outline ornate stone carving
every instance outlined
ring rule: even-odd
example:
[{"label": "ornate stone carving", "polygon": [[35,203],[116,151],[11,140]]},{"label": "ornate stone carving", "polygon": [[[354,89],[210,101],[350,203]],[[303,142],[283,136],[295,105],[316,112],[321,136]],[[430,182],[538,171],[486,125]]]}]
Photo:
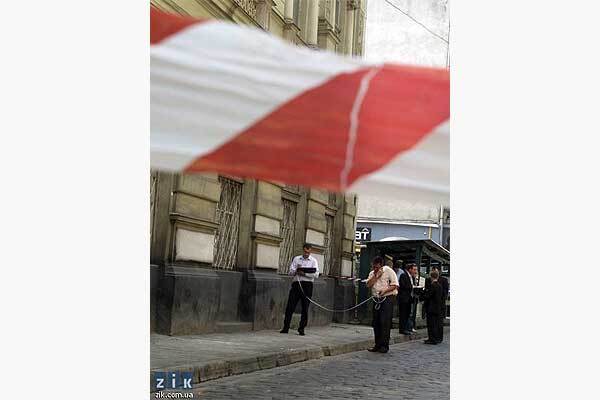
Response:
[{"label": "ornate stone carving", "polygon": [[256,18],[257,10],[255,2],[255,0],[234,0],[234,2],[240,6],[247,14],[253,18]]}]

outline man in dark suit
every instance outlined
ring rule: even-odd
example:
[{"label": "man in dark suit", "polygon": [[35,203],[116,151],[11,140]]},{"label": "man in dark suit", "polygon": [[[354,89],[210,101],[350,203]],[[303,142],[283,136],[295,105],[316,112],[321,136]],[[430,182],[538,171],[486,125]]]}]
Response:
[{"label": "man in dark suit", "polygon": [[[438,282],[442,289],[442,306],[441,323],[438,328],[439,330],[437,337],[439,337],[440,342],[443,341],[443,322],[446,316],[446,301],[448,297],[449,291],[449,282],[447,278],[441,275],[441,269],[437,266],[432,266],[432,272],[437,270],[438,276]],[[425,291],[429,288],[431,284],[431,279],[432,278],[428,277],[425,282]],[[427,299],[423,306],[424,314],[427,308]]]},{"label": "man in dark suit", "polygon": [[424,293],[426,314],[427,322],[428,338],[424,343],[433,345],[441,343],[442,339],[440,336],[442,321],[442,306],[443,290],[441,285],[438,281],[439,275],[438,269],[433,269],[430,274],[430,281],[428,289],[426,289]]},{"label": "man in dark suit", "polygon": [[410,315],[413,298],[412,296],[413,286],[412,280],[416,273],[416,264],[407,264],[404,269],[405,273],[401,274],[399,278],[398,298],[399,318],[399,334],[410,335],[411,333],[408,328],[408,324]]},{"label": "man in dark suit", "polygon": [[442,289],[442,308],[441,323],[438,328],[439,330],[438,339],[439,337],[440,342],[443,341],[443,322],[446,316],[446,301],[448,297],[449,291],[449,282],[447,278],[442,275],[442,270],[436,266],[432,269],[437,271],[439,275],[438,281]]}]

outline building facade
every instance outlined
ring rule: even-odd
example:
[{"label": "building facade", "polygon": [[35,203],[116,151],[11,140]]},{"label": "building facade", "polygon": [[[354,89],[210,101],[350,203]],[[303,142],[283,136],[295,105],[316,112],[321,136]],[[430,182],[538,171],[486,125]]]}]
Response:
[{"label": "building facade", "polygon": [[[291,279],[287,274],[292,257],[301,253],[303,243],[310,242],[323,274],[315,283],[313,299],[331,308],[346,308],[355,302],[353,285],[341,277],[354,276],[354,244],[357,197],[278,183],[211,174],[182,175],[165,172],[151,171],[150,193],[151,211],[151,329],[155,332],[174,335],[281,328]],[[364,49],[365,1],[301,0],[196,0],[192,1],[152,0],[151,5],[163,11],[198,17],[220,18],[266,30],[298,45],[360,56]],[[350,313],[333,315],[311,307],[308,324],[322,325],[337,321],[342,322],[351,319]]]},{"label": "building facade", "polygon": [[151,6],[163,11],[194,17],[225,19],[237,23],[250,25],[262,29],[296,44],[340,53],[361,56],[364,51],[364,44],[367,0],[151,0]]},{"label": "building facade", "polygon": [[358,201],[357,218],[357,225],[355,235],[357,247],[361,242],[372,241],[415,240],[430,239],[448,250],[450,246],[450,208],[440,205],[414,203],[397,199],[391,199],[372,196],[361,196]]}]

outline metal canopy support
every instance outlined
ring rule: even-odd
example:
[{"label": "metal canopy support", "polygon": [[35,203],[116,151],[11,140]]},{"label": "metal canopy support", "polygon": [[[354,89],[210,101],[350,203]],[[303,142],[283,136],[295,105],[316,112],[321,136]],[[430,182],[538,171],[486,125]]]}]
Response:
[{"label": "metal canopy support", "polygon": [[431,268],[432,262],[431,264],[432,258],[433,257],[429,257],[428,260],[427,266],[426,268],[426,272],[429,276],[430,270],[431,272]]},{"label": "metal canopy support", "polygon": [[445,257],[444,257],[429,249],[425,247],[424,248],[423,250],[425,254],[426,254],[430,257],[442,263],[447,263],[450,261]]},{"label": "metal canopy support", "polygon": [[[362,250],[360,260],[359,276],[362,280],[367,278],[371,269],[371,260],[381,252],[373,246],[368,246]],[[364,321],[368,320],[369,315],[369,307],[370,303],[366,303],[355,311],[355,315],[359,320]],[[360,284],[358,287],[358,295],[357,304],[367,299],[370,295],[370,289],[364,284]]]},{"label": "metal canopy support", "polygon": [[404,240],[400,241],[378,242],[364,242],[365,250],[370,249],[369,254],[363,261],[363,254],[361,254],[361,266],[363,262],[369,263],[367,269],[362,273],[367,273],[370,269],[370,262],[372,258],[377,255],[383,256],[390,255],[395,259],[402,259],[405,265],[408,263],[415,263],[418,267],[419,275],[416,282],[420,283],[420,275],[431,271],[431,267],[435,265],[441,267],[450,265],[450,255],[448,251],[441,247],[431,240]]},{"label": "metal canopy support", "polygon": [[416,248],[415,259],[415,263],[417,266],[418,273],[417,278],[417,285],[420,285],[421,265],[422,252],[423,248],[422,244],[418,244]]}]

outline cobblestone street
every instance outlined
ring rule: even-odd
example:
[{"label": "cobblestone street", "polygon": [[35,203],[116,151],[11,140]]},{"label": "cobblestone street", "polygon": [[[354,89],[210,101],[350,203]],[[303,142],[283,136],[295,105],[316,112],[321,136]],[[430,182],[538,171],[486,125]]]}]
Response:
[{"label": "cobblestone street", "polygon": [[444,343],[435,346],[427,345],[420,341],[408,342],[391,346],[391,351],[387,354],[372,353],[363,351],[309,361],[278,368],[224,378],[195,385],[193,392],[195,399],[291,399],[295,398],[308,399],[359,399],[366,398],[389,399],[449,399],[449,334]]}]

